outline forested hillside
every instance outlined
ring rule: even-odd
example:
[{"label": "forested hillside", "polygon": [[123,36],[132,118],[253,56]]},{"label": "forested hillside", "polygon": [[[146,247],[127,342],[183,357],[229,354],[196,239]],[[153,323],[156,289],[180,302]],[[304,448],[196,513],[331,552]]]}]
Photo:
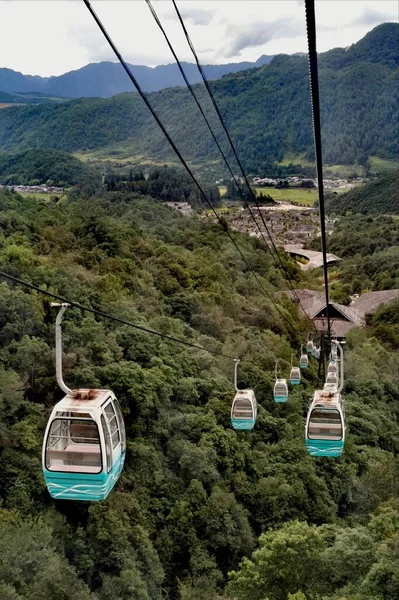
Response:
[{"label": "forested hillside", "polygon": [[[396,37],[399,25],[391,23],[381,25],[346,51],[330,51],[320,57],[320,74],[321,114],[325,164],[365,164],[369,154],[391,159],[398,156],[399,93]],[[261,174],[267,164],[280,160],[288,153],[313,157],[313,147],[307,57],[280,55],[263,67],[225,76],[211,85],[238,150],[248,171]],[[110,99],[84,99],[53,106],[23,107],[8,108],[0,111],[0,147],[7,150],[23,149],[36,146],[39,138],[40,146],[70,151],[106,148],[110,155],[121,153],[164,161],[175,157],[139,97],[134,93],[120,95]],[[219,159],[213,140],[203,124],[194,102],[185,89],[176,88],[150,94],[149,98],[186,158],[201,162]],[[210,108],[210,100],[205,98],[203,86],[196,86],[196,93],[204,99],[206,110],[220,133],[220,128]]]},{"label": "forested hillside", "polygon": [[[145,326],[242,359],[238,384],[254,388],[261,407],[254,432],[234,432],[230,425],[233,361],[180,345],[70,308],[64,320],[64,376],[69,386],[110,386],[122,404],[128,435],[127,463],[117,486],[106,502],[89,504],[50,500],[41,476],[40,450],[47,416],[60,395],[54,372],[54,312],[47,297],[4,282],[0,283],[0,594],[4,600],[190,600],[386,600],[398,596],[399,468],[397,458],[399,438],[395,343],[380,339],[381,325],[395,318],[386,310],[378,314],[367,330],[352,332],[345,350],[348,435],[342,459],[314,459],[307,454],[304,443],[304,418],[312,391],[318,383],[316,363],[303,374],[303,385],[291,390],[288,405],[276,405],[273,400],[274,364],[278,357],[286,374],[293,350],[297,354],[309,327],[281,290],[285,284],[258,240],[233,233],[276,305],[279,313],[244,266],[221,227],[185,217],[137,193],[117,191],[93,198],[41,201],[0,189],[0,270],[72,299]],[[302,274],[291,264],[298,288]]]},{"label": "forested hillside", "polygon": [[[377,291],[399,288],[399,220],[395,217],[382,215],[374,216],[351,215],[340,219],[327,241],[328,251],[333,253],[344,259],[334,267],[339,275],[338,280],[333,282],[333,287],[341,293],[341,299],[335,296],[335,300],[345,303],[349,303],[350,295],[370,291]],[[316,238],[311,244],[312,248],[318,250],[320,246],[320,240]],[[347,302],[343,301],[346,296]]]},{"label": "forested hillside", "polygon": [[92,181],[100,184],[101,178],[100,173],[95,171],[76,158],[64,152],[60,151],[45,149],[32,149],[13,154],[0,154],[0,183],[9,185],[28,184],[30,183],[36,185],[44,183],[51,179],[52,185],[61,186],[67,186],[74,185],[79,183]]},{"label": "forested hillside", "polygon": [[339,195],[329,195],[326,201],[326,209],[327,213],[343,214],[350,210],[352,213],[373,214],[399,214],[399,170],[397,170],[380,176],[377,180],[369,182],[359,188],[355,188],[346,193]]},{"label": "forested hillside", "polygon": [[52,96],[40,93],[32,92],[34,93],[23,93],[7,92],[0,90],[0,104],[37,104],[56,103],[62,101],[66,100],[62,98],[57,98]]}]

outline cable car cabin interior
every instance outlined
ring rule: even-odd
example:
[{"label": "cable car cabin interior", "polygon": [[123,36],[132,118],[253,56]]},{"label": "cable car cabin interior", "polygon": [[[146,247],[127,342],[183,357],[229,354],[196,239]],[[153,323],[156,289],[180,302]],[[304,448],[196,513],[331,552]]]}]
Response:
[{"label": "cable car cabin interior", "polygon": [[314,399],[308,414],[306,429],[306,444],[308,452],[313,456],[325,456],[336,457],[341,456],[343,450],[344,444],[345,427],[340,395],[336,390],[331,390],[331,386],[326,385],[324,390],[318,390],[315,392]]},{"label": "cable car cabin interior", "polygon": [[274,390],[274,398],[275,402],[284,403],[282,402],[287,402],[288,398],[288,388],[287,383],[285,379],[277,379],[275,383]]},{"label": "cable car cabin interior", "polygon": [[290,382],[292,385],[296,385],[300,384],[301,380],[300,368],[298,367],[292,367],[291,369],[290,378]]},{"label": "cable car cabin interior", "polygon": [[238,390],[234,398],[231,411],[231,417],[232,427],[236,430],[252,430],[255,424],[257,415],[257,404],[254,392],[253,390]]},{"label": "cable car cabin interior", "polygon": [[113,488],[121,472],[125,458],[126,438],[122,414],[119,404],[110,390],[78,390],[74,396],[68,395],[54,407],[47,427],[43,447],[43,472],[45,481],[50,494],[53,498],[62,499],[92,501],[105,499]]},{"label": "cable car cabin interior", "polygon": [[308,367],[309,363],[309,362],[307,354],[302,354],[300,358],[300,368],[303,369]]}]

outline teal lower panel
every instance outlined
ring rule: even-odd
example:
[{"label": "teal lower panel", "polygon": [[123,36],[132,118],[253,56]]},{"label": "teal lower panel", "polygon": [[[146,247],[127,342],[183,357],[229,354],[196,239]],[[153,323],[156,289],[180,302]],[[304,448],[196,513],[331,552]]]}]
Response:
[{"label": "teal lower panel", "polygon": [[124,464],[125,454],[122,454],[109,473],[92,474],[74,473],[54,472],[46,470],[43,473],[46,485],[51,497],[56,499],[88,501],[100,501],[106,499],[119,477]]},{"label": "teal lower panel", "polygon": [[300,364],[300,368],[303,369],[309,368],[308,367],[308,365],[302,364]]},{"label": "teal lower panel", "polygon": [[231,420],[233,429],[238,430],[251,430],[253,429],[255,424],[255,420],[253,419],[233,419]]},{"label": "teal lower panel", "polygon": [[306,439],[306,446],[309,454],[313,456],[317,456],[338,457],[342,454],[344,446],[344,440],[314,440]]},{"label": "teal lower panel", "polygon": [[300,380],[290,380],[290,383],[293,385],[298,385],[300,384]]},{"label": "teal lower panel", "polygon": [[283,403],[287,402],[288,398],[288,396],[274,396],[275,403],[276,402]]}]

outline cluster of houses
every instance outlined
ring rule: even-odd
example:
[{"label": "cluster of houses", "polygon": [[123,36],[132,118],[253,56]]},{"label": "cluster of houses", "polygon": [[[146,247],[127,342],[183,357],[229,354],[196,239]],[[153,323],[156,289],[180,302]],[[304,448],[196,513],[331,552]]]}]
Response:
[{"label": "cluster of houses", "polygon": [[35,186],[27,185],[8,185],[0,186],[8,189],[12,189],[18,192],[44,193],[63,193],[63,188],[55,186],[49,186],[42,184],[44,185],[33,185]]},{"label": "cluster of houses", "polygon": [[316,182],[312,179],[308,179],[294,176],[290,176],[283,179],[279,178],[264,178],[254,177],[252,181],[253,185],[258,186],[278,186],[284,183],[291,187],[305,187],[309,188],[312,187],[316,187]]},{"label": "cluster of houses", "polygon": [[163,204],[165,204],[169,207],[178,211],[182,214],[186,216],[190,216],[194,214],[194,211],[191,206],[188,202],[167,202]]}]

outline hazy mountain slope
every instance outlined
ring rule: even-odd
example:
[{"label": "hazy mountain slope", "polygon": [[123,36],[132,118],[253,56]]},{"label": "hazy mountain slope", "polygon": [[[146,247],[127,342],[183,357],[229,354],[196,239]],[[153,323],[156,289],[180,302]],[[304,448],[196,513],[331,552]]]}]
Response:
[{"label": "hazy mountain slope", "polygon": [[[91,63],[79,69],[58,76],[47,78],[26,75],[7,69],[0,69],[0,89],[9,92],[38,92],[71,98],[90,97],[109,97],[121,93],[131,91],[131,83],[122,67],[119,63],[105,62]],[[159,65],[154,68],[138,65],[129,65],[141,86],[147,92],[158,91],[167,87],[185,86],[184,82],[176,64]],[[267,64],[272,60],[273,56],[262,55],[256,62],[248,62],[232,63],[221,65],[208,65],[204,67],[207,77],[211,80],[217,79],[228,73],[232,73]],[[195,64],[184,62],[184,68],[189,79],[193,83],[201,82],[201,77]]]},{"label": "hazy mountain slope", "polygon": [[36,93],[34,92],[30,93],[26,92],[22,93],[8,92],[4,92],[0,90],[0,103],[15,104],[39,104],[54,103],[66,100],[62,98],[58,98],[41,93]]},{"label": "hazy mountain slope", "polygon": [[[223,114],[240,153],[248,169],[258,171],[266,161],[278,161],[288,152],[313,154],[313,147],[307,58],[279,55],[269,65],[230,75],[211,83]],[[20,107],[5,109],[0,113],[0,147],[9,150],[28,148],[37,145],[71,151],[94,149],[116,145],[132,155],[143,155],[160,160],[175,157],[137,94],[125,94],[109,99],[82,99],[54,106]],[[379,62],[357,62],[351,59],[351,52],[359,52],[355,44],[347,53],[352,65],[336,67],[320,67],[320,86],[324,157],[327,164],[343,164],[364,163],[369,154],[394,159],[398,154],[399,91],[398,70]],[[214,142],[204,126],[194,103],[185,89],[173,88],[150,94],[149,98],[187,159],[200,161],[217,159]],[[217,123],[208,100],[206,106],[212,121]],[[204,96],[203,86],[196,86],[197,94]],[[374,56],[380,56],[379,48],[373,48]],[[392,41],[391,55],[398,51]],[[390,32],[393,24],[386,24],[385,28]]]},{"label": "hazy mountain slope", "polygon": [[8,68],[0,68],[0,90],[8,92],[25,92],[32,91],[41,92],[48,78],[38,76],[26,75]]},{"label": "hazy mountain slope", "polygon": [[331,213],[344,213],[349,210],[355,213],[361,213],[365,214],[370,213],[380,213],[399,214],[399,169],[393,172],[383,175],[376,180],[368,183],[360,188],[356,188],[342,195],[335,195],[326,201],[326,210]]}]

